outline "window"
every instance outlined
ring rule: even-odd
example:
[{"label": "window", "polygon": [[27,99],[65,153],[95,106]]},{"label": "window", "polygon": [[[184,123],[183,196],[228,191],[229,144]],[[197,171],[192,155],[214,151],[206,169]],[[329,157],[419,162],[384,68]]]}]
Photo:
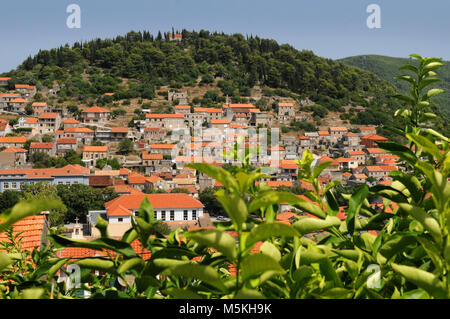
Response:
[{"label": "window", "polygon": [[3,185],[4,189],[9,189],[9,183],[4,183],[4,187]]},{"label": "window", "polygon": [[188,220],[188,211],[186,210],[184,210],[183,215],[183,220],[186,221]]},{"label": "window", "polygon": [[118,222],[123,222],[123,218],[118,218]]},{"label": "window", "polygon": [[175,219],[174,211],[172,209],[170,212],[170,220],[172,221],[176,220]]},{"label": "window", "polygon": [[198,211],[194,210],[192,212],[192,219],[195,220],[197,219],[197,212]]},{"label": "window", "polygon": [[161,220],[166,220],[166,212],[165,211],[161,211]]},{"label": "window", "polygon": [[155,210],[154,214],[154,218],[156,221],[157,217],[157,212]]},{"label": "window", "polygon": [[12,188],[15,189],[17,188],[17,183],[15,182],[12,183]]}]

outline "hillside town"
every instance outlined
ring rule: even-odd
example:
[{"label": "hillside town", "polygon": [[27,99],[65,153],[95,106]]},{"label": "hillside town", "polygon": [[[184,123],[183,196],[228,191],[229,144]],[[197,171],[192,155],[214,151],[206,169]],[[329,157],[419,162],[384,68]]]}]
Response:
[{"label": "hillside town", "polygon": [[[323,127],[316,131],[304,132],[297,135],[279,133],[277,126],[297,120],[302,107],[295,101],[281,101],[272,112],[262,111],[252,103],[240,104],[227,103],[218,108],[189,106],[189,94],[170,92],[170,98],[184,103],[173,106],[173,114],[147,112],[144,120],[135,120],[134,127],[111,127],[111,110],[96,105],[81,107],[81,114],[76,119],[66,108],[55,108],[45,102],[32,102],[37,92],[35,85],[16,84],[15,89],[0,94],[0,106],[4,114],[17,116],[17,123],[0,119],[0,192],[23,189],[28,185],[45,182],[55,185],[66,185],[83,184],[95,188],[111,188],[120,196],[104,204],[104,209],[89,211],[82,226],[75,220],[66,225],[67,235],[76,238],[95,238],[100,235],[95,226],[98,216],[108,221],[110,236],[121,237],[131,226],[131,216],[136,214],[142,201],[146,197],[154,207],[156,218],[167,223],[171,229],[210,227],[212,222],[224,218],[213,211],[206,211],[203,203],[199,199],[199,193],[210,187],[221,187],[220,183],[183,165],[194,162],[208,162],[219,166],[237,164],[236,159],[223,155],[233,150],[241,137],[241,147],[245,149],[260,147],[258,154],[249,160],[254,167],[261,167],[269,177],[262,180],[272,189],[301,187],[307,192],[312,186],[297,179],[298,168],[297,161],[307,149],[315,156],[313,167],[325,162],[331,163],[319,178],[322,185],[336,180],[347,186],[356,186],[364,183],[390,185],[389,173],[397,169],[398,156],[386,154],[376,143],[388,140],[377,134],[377,127],[348,125]],[[35,168],[32,159],[36,159],[38,154],[52,158],[63,157],[69,152],[76,153],[81,159],[80,163],[73,163],[57,168]],[[270,141],[261,139],[264,128],[272,132]],[[124,141],[130,141],[129,149],[125,152],[120,148]],[[5,87],[11,78],[0,78],[0,85]],[[289,212],[291,208],[282,206],[279,213]],[[27,104],[32,110],[31,114],[26,113]],[[110,165],[111,161],[116,162],[115,169]]]}]

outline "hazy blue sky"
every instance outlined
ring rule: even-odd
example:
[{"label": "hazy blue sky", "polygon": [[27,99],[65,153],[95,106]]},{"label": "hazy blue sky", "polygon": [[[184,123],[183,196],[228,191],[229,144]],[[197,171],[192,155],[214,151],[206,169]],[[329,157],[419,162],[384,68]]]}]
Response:
[{"label": "hazy blue sky", "polygon": [[[49,49],[67,43],[114,36],[126,33],[131,30],[149,30],[155,35],[159,30],[170,31],[172,26],[178,29],[198,30],[203,29],[228,33],[239,33],[275,39],[280,43],[288,43],[299,49],[310,49],[322,57],[339,58],[362,54],[378,54],[405,57],[410,53],[418,53],[428,56],[435,56],[450,60],[450,1],[446,0],[260,0],[127,0],[34,0],[10,1],[2,0],[0,6],[1,17],[0,22],[0,73],[14,68],[28,56],[37,53],[39,49]],[[381,6],[382,29],[369,29],[366,25],[366,7],[373,3]],[[73,2],[81,7],[82,29],[69,29],[66,25],[67,16],[66,7]]]}]

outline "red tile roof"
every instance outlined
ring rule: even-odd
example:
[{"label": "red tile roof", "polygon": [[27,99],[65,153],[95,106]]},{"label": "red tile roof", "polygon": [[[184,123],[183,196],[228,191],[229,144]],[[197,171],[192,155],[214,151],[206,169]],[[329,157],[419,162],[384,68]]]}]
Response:
[{"label": "red tile roof", "polygon": [[108,146],[84,146],[83,151],[84,152],[107,152],[108,150]]},{"label": "red tile roof", "polygon": [[115,209],[120,206],[128,210],[138,210],[142,201],[147,197],[154,209],[186,208],[203,208],[204,206],[201,202],[186,194],[182,193],[172,193],[170,194],[155,194],[133,195],[124,195],[106,203],[105,202],[105,207],[108,212]]},{"label": "red tile roof", "polygon": [[54,143],[31,143],[30,145],[30,149],[52,149],[54,147]]},{"label": "red tile roof", "polygon": [[140,195],[145,195],[142,192],[128,185],[114,185],[112,187],[116,193],[121,194]]},{"label": "red tile roof", "polygon": [[33,104],[32,102],[32,107],[46,107],[47,105],[47,103],[45,102],[34,102]]},{"label": "red tile roof", "polygon": [[357,155],[367,155],[363,152],[365,151],[348,151],[348,154],[352,156]]},{"label": "red tile roof", "polygon": [[176,144],[151,144],[150,147],[152,149],[172,149],[176,147],[178,145]]},{"label": "red tile roof", "polygon": [[387,141],[388,139],[379,135],[375,134],[369,134],[364,136],[360,139],[365,140],[382,141]]},{"label": "red tile roof", "polygon": [[39,115],[39,119],[57,119],[55,118],[59,117],[59,113],[54,113],[48,112],[50,113],[45,112],[47,113],[43,113]]},{"label": "red tile roof", "polygon": [[113,133],[128,133],[129,129],[126,127],[114,127],[116,128],[112,128],[111,131]]},{"label": "red tile roof", "polygon": [[82,127],[77,127],[73,128],[66,128],[64,131],[64,133],[93,133],[95,132],[91,129]]},{"label": "red tile roof", "polygon": [[109,113],[111,112],[107,109],[98,106],[95,106],[91,107],[81,112],[83,113]]},{"label": "red tile roof", "polygon": [[0,143],[25,143],[26,141],[26,137],[0,137]]},{"label": "red tile roof", "polygon": [[163,154],[153,154],[143,153],[142,155],[142,159],[145,160],[162,160],[163,158]]},{"label": "red tile roof", "polygon": [[330,127],[329,130],[332,131],[341,131],[345,132],[349,130],[345,127]]},{"label": "red tile roof", "polygon": [[75,138],[61,138],[57,140],[57,144],[77,144],[77,139]]},{"label": "red tile roof", "polygon": [[128,183],[131,184],[145,184],[146,180],[146,178],[142,175],[138,173],[134,172],[132,172],[128,177]]},{"label": "red tile roof", "polygon": [[63,124],[77,124],[81,123],[77,120],[73,118],[69,118],[71,119],[67,119],[63,121]]},{"label": "red tile roof", "polygon": [[190,109],[190,106],[188,105],[178,105],[173,108],[179,110],[184,109]]},{"label": "red tile roof", "polygon": [[73,165],[68,165],[64,167],[60,168],[33,169],[0,169],[0,175],[23,175],[27,178],[48,178],[54,176],[82,175],[89,175],[89,169],[76,164]]},{"label": "red tile roof", "polygon": [[38,123],[38,119],[36,118],[27,118],[25,121],[26,124],[36,124]]},{"label": "red tile roof", "polygon": [[8,148],[4,150],[3,149],[2,153],[26,153],[29,152],[25,149],[19,148]]},{"label": "red tile roof", "polygon": [[22,84],[16,84],[15,87],[15,89],[26,89],[31,90],[36,88],[36,87],[32,85]]},{"label": "red tile roof", "polygon": [[146,117],[148,119],[155,119],[172,118],[184,118],[184,115],[182,114],[147,114]]},{"label": "red tile roof", "polygon": [[26,100],[21,98],[17,98],[12,100],[11,99],[10,103],[25,103],[28,101]]},{"label": "red tile roof", "polygon": [[228,119],[211,119],[211,124],[229,124],[230,122],[230,120]]},{"label": "red tile roof", "polygon": [[222,109],[218,108],[194,108],[194,113],[222,113]]}]

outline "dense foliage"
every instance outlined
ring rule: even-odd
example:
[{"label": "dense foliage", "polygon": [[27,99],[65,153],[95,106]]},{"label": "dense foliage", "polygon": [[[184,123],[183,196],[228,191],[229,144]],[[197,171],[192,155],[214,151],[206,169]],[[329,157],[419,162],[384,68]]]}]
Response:
[{"label": "dense foliage", "polygon": [[[372,72],[381,78],[389,82],[397,88],[400,92],[405,93],[409,92],[408,82],[402,81],[395,78],[398,68],[404,65],[409,64],[417,66],[417,61],[413,59],[399,58],[375,55],[363,55],[343,59],[338,61]],[[449,122],[448,120],[450,115],[450,64],[444,61],[444,65],[436,72],[438,77],[442,79],[442,83],[437,83],[437,88],[444,89],[445,91],[434,99],[435,105],[431,105],[433,111],[442,119],[438,121],[438,129],[444,131],[447,135],[450,133]]]}]

